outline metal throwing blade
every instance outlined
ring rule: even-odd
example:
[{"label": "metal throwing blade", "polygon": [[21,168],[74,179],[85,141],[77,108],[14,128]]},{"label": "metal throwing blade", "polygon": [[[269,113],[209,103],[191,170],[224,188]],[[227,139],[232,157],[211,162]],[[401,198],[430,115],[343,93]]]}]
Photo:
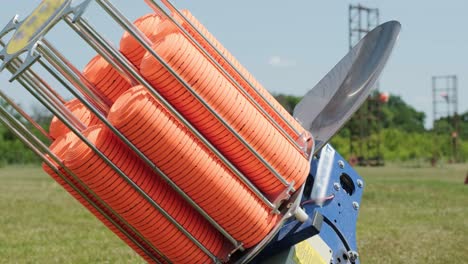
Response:
[{"label": "metal throwing blade", "polygon": [[294,109],[294,117],[300,121],[304,127],[314,136],[316,145],[315,151],[319,151],[365,101],[374,86],[387,62],[398,37],[402,25],[396,21],[390,21],[379,26],[370,32],[313,88],[309,91]]}]

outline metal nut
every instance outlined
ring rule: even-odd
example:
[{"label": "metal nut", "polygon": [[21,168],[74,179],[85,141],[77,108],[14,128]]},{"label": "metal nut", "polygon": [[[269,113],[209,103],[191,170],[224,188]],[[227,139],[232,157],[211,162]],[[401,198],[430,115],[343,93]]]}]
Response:
[{"label": "metal nut", "polygon": [[352,204],[354,209],[357,210],[359,210],[359,203],[357,202],[353,202]]},{"label": "metal nut", "polygon": [[345,165],[343,161],[341,159],[340,161],[339,159],[338,164],[341,169],[344,169]]},{"label": "metal nut", "polygon": [[334,189],[337,191],[339,191],[341,187],[340,184],[335,182],[333,185]]},{"label": "metal nut", "polygon": [[359,256],[358,252],[354,251],[350,250],[352,251],[347,252],[348,257],[349,259],[352,263],[356,262],[359,258]]},{"label": "metal nut", "polygon": [[357,180],[357,185],[359,188],[363,188],[364,184],[364,182],[360,179]]}]

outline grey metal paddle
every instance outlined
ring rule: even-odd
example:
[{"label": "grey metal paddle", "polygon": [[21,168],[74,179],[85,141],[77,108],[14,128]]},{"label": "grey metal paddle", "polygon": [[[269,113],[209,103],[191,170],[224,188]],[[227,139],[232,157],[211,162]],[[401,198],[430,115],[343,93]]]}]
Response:
[{"label": "grey metal paddle", "polygon": [[383,70],[394,47],[400,31],[401,27],[400,23],[396,21],[390,21],[379,26],[370,32],[313,88],[309,91],[294,109],[294,117],[315,137],[315,152],[319,151],[359,108],[365,101],[375,84]]}]

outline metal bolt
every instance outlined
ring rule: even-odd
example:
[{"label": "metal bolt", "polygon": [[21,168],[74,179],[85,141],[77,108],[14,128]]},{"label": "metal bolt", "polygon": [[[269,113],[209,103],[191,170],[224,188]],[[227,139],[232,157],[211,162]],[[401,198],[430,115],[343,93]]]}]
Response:
[{"label": "metal bolt", "polygon": [[357,202],[353,202],[352,204],[354,209],[357,210],[359,210],[359,203]]},{"label": "metal bolt", "polygon": [[345,165],[343,161],[341,159],[340,161],[339,159],[338,164],[341,169],[344,169]]},{"label": "metal bolt", "polygon": [[358,179],[357,182],[358,187],[361,188],[364,186],[364,182],[360,179]]},{"label": "metal bolt", "polygon": [[337,191],[339,191],[341,187],[340,188],[340,184],[335,182],[333,185],[334,189]]},{"label": "metal bolt", "polygon": [[348,257],[350,261],[351,262],[353,263],[357,261],[359,257],[359,256],[358,252],[354,251],[350,251],[348,252],[347,253]]}]

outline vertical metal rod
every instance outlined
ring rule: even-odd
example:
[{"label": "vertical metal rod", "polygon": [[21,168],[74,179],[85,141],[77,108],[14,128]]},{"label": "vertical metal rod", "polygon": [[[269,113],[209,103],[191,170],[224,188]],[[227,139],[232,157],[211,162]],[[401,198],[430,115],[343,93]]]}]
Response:
[{"label": "vertical metal rod", "polygon": [[366,12],[367,16],[366,23],[367,21],[366,30],[366,31],[370,31],[371,29],[371,20],[370,22],[371,18],[371,12],[369,11],[370,12]]},{"label": "vertical metal rod", "polygon": [[458,80],[456,75],[452,75],[451,78],[452,79],[451,92],[447,94],[449,94],[449,105],[451,105],[451,112],[452,122],[453,129],[450,134],[451,134],[453,148],[452,153],[453,151],[453,160],[456,164],[458,161],[458,156],[457,139],[458,135],[453,135],[455,134],[453,133],[458,134],[458,123],[457,108],[458,108],[457,104],[457,99],[458,91],[457,93]]},{"label": "vertical metal rod", "polygon": [[352,4],[349,4],[348,9],[348,20],[349,36],[348,34],[349,50],[353,49],[352,48],[352,42],[353,44],[352,38],[353,34],[352,21],[353,23],[352,16],[352,8],[353,10]]},{"label": "vertical metal rod", "polygon": [[[161,207],[143,190],[124,173],[103,154],[96,148],[90,144],[92,149],[113,169],[153,206],[183,233],[195,244],[211,258],[215,262],[219,261],[216,256],[215,256],[202,244]],[[65,60],[53,47],[44,40],[38,44],[37,49],[43,56],[54,68],[58,69],[60,73],[74,85],[79,86],[79,90],[88,90],[87,86],[81,81],[82,79],[77,72],[69,68],[72,65],[68,63],[63,63]],[[158,168],[121,133],[111,124],[103,114],[98,111],[78,92],[74,90],[69,91],[77,98],[119,138],[148,164],[153,164],[153,169],[164,178],[167,178],[170,182],[170,178],[166,175]],[[173,183],[175,187],[181,190],[179,194],[195,207],[200,208],[200,213],[204,212],[197,204],[176,185]],[[205,213],[208,221],[212,218]],[[83,141],[87,141],[87,139],[82,139]]]},{"label": "vertical metal rod", "polygon": [[380,12],[378,8],[375,9],[375,10],[377,18],[376,21],[377,19],[376,23],[377,22],[375,26],[377,27],[380,23]]},{"label": "vertical metal rod", "polygon": [[451,114],[450,108],[450,104],[451,88],[450,90],[451,84],[451,77],[447,76],[445,77],[446,83],[446,93],[447,97],[446,101],[447,107],[447,117],[450,118]]},{"label": "vertical metal rod", "polygon": [[364,26],[363,25],[363,10],[361,6],[360,5],[359,11],[358,22],[359,24],[358,39],[356,40],[357,42],[361,40],[362,38],[363,30],[362,30]]},{"label": "vertical metal rod", "polygon": [[436,77],[433,76],[432,79],[432,84],[433,102],[433,129],[435,129],[437,115],[436,112],[436,99],[437,101],[436,94]]},{"label": "vertical metal rod", "polygon": [[51,158],[71,176],[73,177],[76,182],[98,200],[103,205],[115,216],[146,243],[163,259],[169,261],[138,232],[110,207],[96,195],[73,173],[67,168],[63,164],[57,156],[53,153],[38,139],[33,135],[5,109],[0,105],[0,121],[6,126],[28,147],[37,155],[60,177],[94,208],[117,228],[135,244],[142,249],[145,254],[156,262],[161,263],[158,258],[154,256],[142,245],[137,241],[125,230],[117,223],[93,201],[79,189],[56,167],[44,153],[45,151],[50,158]]},{"label": "vertical metal rod", "polygon": [[192,88],[189,84],[174,71],[152,48],[148,39],[117,9],[107,0],[96,0],[105,11],[128,32],[161,64],[204,106],[223,126],[227,129],[269,170],[284,186],[289,187],[290,185],[274,168],[259,155],[257,151],[240,136],[224,119],[220,117],[218,113],[211,108]]},{"label": "vertical metal rod", "polygon": [[193,30],[205,40],[208,44],[235,73],[239,78],[246,82],[249,86],[273,111],[296,135],[296,139],[293,139],[285,129],[261,106],[229,72],[225,69],[221,65],[200,43],[171,16],[153,0],[145,0],[145,2],[157,12],[158,11],[165,15],[167,19],[171,20],[179,29],[183,33],[185,37],[189,39],[222,74],[230,80],[230,81],[261,113],[265,117],[276,127],[278,131],[296,147],[300,149],[297,141],[301,133],[295,129],[281,113],[274,108],[270,101],[267,100],[264,95],[260,93],[256,87],[228,60],[189,20],[169,1],[162,1],[167,4],[169,8],[177,13]]},{"label": "vertical metal rod", "polygon": [[[92,46],[101,46],[117,61],[119,65],[126,70],[128,75],[136,80],[140,83],[167,109],[176,117],[206,146],[245,184],[249,188],[253,191],[256,196],[260,199],[271,209],[275,209],[275,206],[259,191],[257,187],[250,182],[232,163],[228,160],[195,128],[163,97],[143,78],[129,61],[109,43],[104,40],[84,19],[80,19],[75,24],[69,23],[70,26]],[[108,57],[107,60],[112,59]],[[105,58],[105,54],[102,54]]]},{"label": "vertical metal rod", "polygon": [[454,80],[454,89],[453,93],[454,113],[457,114],[458,112],[458,79],[457,75],[455,75],[453,76]]}]

